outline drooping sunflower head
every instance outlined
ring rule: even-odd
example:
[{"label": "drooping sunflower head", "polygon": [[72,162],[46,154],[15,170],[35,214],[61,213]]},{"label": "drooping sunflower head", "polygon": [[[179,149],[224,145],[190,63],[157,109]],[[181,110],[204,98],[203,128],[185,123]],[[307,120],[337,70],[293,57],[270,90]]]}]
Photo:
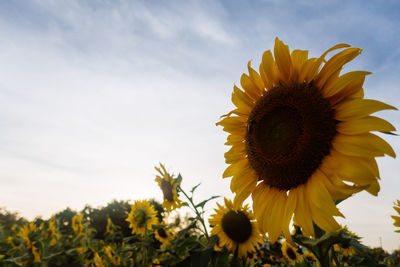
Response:
[{"label": "drooping sunflower head", "polygon": [[399,229],[397,230],[395,230],[395,232],[400,233],[400,201],[398,199],[397,202],[394,202],[394,206],[393,207],[399,216],[395,216],[393,215],[391,216],[394,220],[393,226],[394,225],[395,227],[399,227]]},{"label": "drooping sunflower head", "polygon": [[73,217],[72,220],[72,228],[76,235],[81,236],[79,235],[83,235],[84,227],[82,223],[83,216],[82,212],[81,214],[78,215],[78,214]]},{"label": "drooping sunflower head", "polygon": [[287,242],[285,241],[282,245],[281,249],[282,253],[284,256],[289,262],[290,263],[294,263],[300,261],[301,257],[296,248],[291,245]]},{"label": "drooping sunflower head", "polygon": [[170,242],[173,238],[174,236],[173,232],[170,232],[172,231],[166,228],[168,227],[161,227],[163,228],[158,228],[154,230],[155,237],[161,244],[161,248],[165,248]]},{"label": "drooping sunflower head", "polygon": [[225,246],[229,250],[234,253],[237,251],[239,257],[245,257],[248,252],[253,253],[258,245],[258,243],[262,243],[262,239],[257,227],[253,214],[249,213],[249,209],[247,205],[239,208],[235,210],[232,203],[233,202],[225,198],[225,207],[217,203],[218,209],[215,209],[216,214],[213,214],[209,220],[210,225],[213,227],[210,234],[218,236],[219,240],[219,246],[221,247]]},{"label": "drooping sunflower head", "polygon": [[156,212],[149,202],[145,200],[140,201],[138,200],[131,206],[131,210],[126,221],[130,223],[129,227],[132,228],[132,234],[145,234],[145,232],[152,229],[152,225],[158,225],[158,220],[156,216]]},{"label": "drooping sunflower head", "polygon": [[157,182],[163,193],[164,200],[162,206],[169,212],[182,206],[182,202],[179,200],[178,195],[177,189],[180,184],[180,180],[179,180],[172,175],[168,173],[163,164],[160,163],[160,167],[155,167],[155,168],[159,174],[156,175],[156,177],[155,181]]},{"label": "drooping sunflower head", "polygon": [[[240,81],[243,91],[234,85],[232,101],[236,108],[222,118],[219,123],[229,135],[226,144],[232,147],[225,155],[225,162],[229,164],[222,177],[232,177],[231,190],[235,193],[234,206],[239,206],[252,193],[254,212],[262,232],[268,232],[271,242],[275,242],[283,230],[287,239],[290,239],[289,224],[293,217],[295,223],[303,228],[303,232],[308,235],[314,235],[313,222],[326,231],[336,231],[340,226],[332,216],[343,216],[334,204],[334,200],[344,199],[364,189],[375,195],[379,192],[379,173],[375,157],[387,155],[394,157],[394,151],[384,140],[370,131],[392,132],[396,129],[385,120],[369,115],[377,111],[396,108],[375,100],[364,99],[363,84],[366,75],[371,73],[364,71],[354,71],[340,75],[343,66],[361,53],[361,49],[353,48],[346,44],[339,44],[329,49],[318,58],[308,58],[308,51],[300,50],[289,51],[289,47],[276,38],[273,54],[269,49],[263,55],[258,74],[248,63],[248,74],[243,74]],[[338,49],[343,50],[325,61],[328,53]]]}]

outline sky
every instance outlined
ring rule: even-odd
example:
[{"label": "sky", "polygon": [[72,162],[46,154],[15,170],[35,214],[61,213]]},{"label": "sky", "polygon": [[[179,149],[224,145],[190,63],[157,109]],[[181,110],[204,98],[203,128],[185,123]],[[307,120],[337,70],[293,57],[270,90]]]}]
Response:
[{"label": "sky", "polygon": [[[230,179],[222,179],[222,173],[227,166],[224,161],[226,134],[214,124],[233,107],[230,99],[234,83],[239,85],[241,73],[246,72],[248,60],[257,70],[263,51],[273,48],[275,37],[279,37],[292,49],[309,50],[310,56],[316,57],[336,43],[347,43],[363,49],[363,53],[344,68],[345,72],[352,70],[367,70],[374,73],[368,76],[364,85],[366,98],[376,99],[398,107],[400,102],[400,1],[318,1],[314,0],[286,1],[72,1],[15,1],[0,1],[0,205],[29,219],[39,216],[46,218],[67,207],[80,211],[86,204],[94,206],[105,205],[112,200],[130,200],[154,198],[162,202],[162,194],[154,180],[156,172],[153,167],[163,162],[171,173],[181,173],[183,177],[182,187],[187,190],[201,182],[195,199],[202,200],[212,195],[232,197],[229,187]],[[388,250],[400,248],[400,234],[394,234],[392,202],[400,198],[400,159],[378,158],[381,175],[381,191],[377,197],[362,192],[338,205],[346,219],[340,221],[362,237],[367,246],[382,246]],[[377,114],[400,129],[400,113],[395,111],[385,111]],[[384,136],[398,154],[400,154],[400,137]],[[212,201],[207,208],[211,213],[216,204]]]}]

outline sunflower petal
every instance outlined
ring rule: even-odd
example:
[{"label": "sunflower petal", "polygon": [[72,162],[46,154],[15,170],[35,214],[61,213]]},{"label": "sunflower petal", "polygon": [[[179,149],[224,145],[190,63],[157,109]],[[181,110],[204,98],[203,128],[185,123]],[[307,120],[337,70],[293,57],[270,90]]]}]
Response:
[{"label": "sunflower petal", "polygon": [[243,159],[243,160],[236,162],[227,167],[223,174],[223,178],[234,176],[236,173],[240,172],[248,166],[248,161],[247,159]]},{"label": "sunflower petal", "polygon": [[323,67],[319,73],[315,80],[315,83],[318,88],[323,88],[327,80],[333,75],[337,75],[340,70],[342,69],[343,65],[350,61],[360,54],[362,50],[359,48],[348,48],[338,53],[328,60],[328,61]]},{"label": "sunflower petal", "polygon": [[297,199],[298,201],[295,209],[294,218],[294,223],[299,226],[303,228],[303,232],[307,235],[312,236],[314,236],[314,231],[312,221],[312,216],[310,208],[308,203],[306,200],[307,198],[304,185],[301,185],[296,188],[297,192]]},{"label": "sunflower petal", "polygon": [[232,96],[232,101],[235,106],[242,112],[246,114],[249,114],[254,105],[252,100],[242,91],[235,85],[234,86]]},{"label": "sunflower petal", "polygon": [[393,106],[384,103],[376,100],[366,99],[351,99],[353,100],[346,101],[340,104],[335,107],[335,119],[341,121],[345,121],[352,120],[364,117],[378,111],[389,109],[397,110],[397,108]]},{"label": "sunflower petal", "polygon": [[248,62],[248,67],[249,77],[252,82],[256,87],[258,89],[257,92],[258,93],[257,95],[258,97],[263,93],[265,86],[263,81],[261,77],[251,66],[251,61]]},{"label": "sunflower petal", "polygon": [[265,78],[264,82],[267,84],[265,85],[269,84],[269,88],[276,84],[277,79],[275,71],[275,62],[271,51],[269,50],[268,50],[264,52],[262,57],[262,61],[260,65],[260,68],[262,68],[264,75],[265,73]]},{"label": "sunflower petal", "polygon": [[284,213],[282,225],[283,229],[283,233],[286,239],[289,243],[293,243],[290,232],[289,227],[290,222],[293,216],[297,203],[297,189],[295,188],[290,190],[287,198],[286,205],[284,210],[285,212]]},{"label": "sunflower petal", "polygon": [[377,117],[371,116],[367,117],[350,121],[346,121],[338,124],[337,128],[338,132],[349,135],[353,135],[365,133],[370,131],[391,132],[396,130],[394,126],[385,120],[382,119]]},{"label": "sunflower petal", "polygon": [[322,210],[325,210],[325,212],[335,216],[345,216],[339,211],[325,186],[323,182],[322,183],[323,179],[327,179],[323,173],[318,169],[317,169],[313,175],[309,180],[306,185],[306,193],[310,200],[310,206],[315,206]]},{"label": "sunflower petal", "polygon": [[289,49],[290,48],[277,38],[275,39],[274,54],[275,60],[280,73],[282,76],[284,80],[283,82],[287,82],[289,79],[291,71],[292,66],[290,54]]},{"label": "sunflower petal", "polygon": [[249,174],[237,181],[237,190],[236,194],[234,198],[234,209],[237,210],[240,208],[243,203],[245,199],[247,199],[252,192],[256,188],[258,179],[252,172],[249,172]]},{"label": "sunflower petal", "polygon": [[324,97],[330,97],[336,94],[341,91],[345,88],[350,84],[356,80],[360,80],[364,81],[366,75],[372,74],[370,73],[372,72],[362,71],[352,71],[354,72],[349,72],[345,74],[344,74],[338,78],[333,82],[321,88],[321,92],[323,93]]},{"label": "sunflower petal", "polygon": [[318,72],[321,65],[324,61],[327,54],[332,51],[335,50],[343,48],[350,47],[350,45],[346,44],[337,44],[326,51],[317,59],[310,60],[304,64],[307,64],[306,68],[303,68],[304,74],[304,79],[307,83],[314,79]]},{"label": "sunflower petal", "polygon": [[379,137],[375,135],[370,133],[356,135],[348,136],[350,135],[337,134],[332,143],[333,148],[338,151],[346,155],[352,156],[365,157],[371,157],[382,156],[386,154],[394,158],[396,157],[395,153],[390,145],[386,141]]},{"label": "sunflower petal", "polygon": [[253,102],[255,102],[259,98],[261,94],[260,90],[257,86],[250,78],[250,77],[245,74],[242,74],[240,81],[241,85],[245,92],[251,100]]},{"label": "sunflower petal", "polygon": [[278,191],[278,196],[274,202],[270,219],[270,225],[269,230],[268,232],[270,241],[272,244],[276,242],[282,231],[282,224],[286,205],[287,197],[286,192],[284,191]]}]

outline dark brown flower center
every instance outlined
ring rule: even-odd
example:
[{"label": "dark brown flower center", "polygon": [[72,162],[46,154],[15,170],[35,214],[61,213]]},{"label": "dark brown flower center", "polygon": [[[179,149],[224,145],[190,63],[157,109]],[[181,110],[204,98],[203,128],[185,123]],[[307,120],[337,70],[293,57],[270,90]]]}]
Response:
[{"label": "dark brown flower center", "polygon": [[165,200],[172,202],[174,200],[173,195],[173,185],[172,183],[167,181],[163,179],[162,179],[161,183],[161,187],[163,194]]},{"label": "dark brown flower center", "polygon": [[243,212],[239,211],[236,212],[231,210],[224,215],[222,219],[222,229],[230,239],[238,243],[242,243],[247,241],[250,237],[252,232],[252,225],[248,217]]},{"label": "dark brown flower center", "polygon": [[286,249],[286,253],[289,258],[293,260],[296,260],[296,252],[292,249],[294,248],[289,247]]},{"label": "dark brown flower center", "polygon": [[300,84],[296,85],[274,87],[265,93],[256,103],[248,119],[248,125],[246,137],[246,146],[248,158],[251,166],[265,183],[282,190],[287,190],[306,183],[313,173],[320,165],[324,157],[329,154],[332,140],[336,133],[336,123],[333,111],[328,100],[324,99],[318,89],[311,84]]},{"label": "dark brown flower center", "polygon": [[160,237],[164,239],[164,238],[168,237],[167,236],[166,232],[164,228],[159,228],[161,229],[157,229],[157,232]]}]

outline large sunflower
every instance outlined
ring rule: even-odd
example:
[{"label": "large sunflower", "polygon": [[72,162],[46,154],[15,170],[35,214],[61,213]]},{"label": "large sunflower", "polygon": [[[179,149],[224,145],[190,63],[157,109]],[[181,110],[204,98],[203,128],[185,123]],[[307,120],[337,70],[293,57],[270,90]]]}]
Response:
[{"label": "large sunflower", "polygon": [[156,175],[155,181],[157,182],[163,193],[164,201],[161,205],[169,212],[182,206],[182,202],[180,201],[178,197],[177,188],[180,184],[180,180],[179,182],[178,179],[174,178],[174,176],[168,173],[163,164],[160,163],[160,167],[155,167],[155,168],[159,174],[160,175]]},{"label": "large sunflower", "polygon": [[234,209],[232,201],[225,198],[225,207],[217,203],[219,209],[215,209],[216,214],[213,214],[209,220],[210,225],[213,227],[211,233],[211,234],[219,237],[219,246],[221,247],[225,246],[226,248],[234,253],[237,251],[239,257],[245,257],[249,251],[251,253],[256,251],[255,248],[258,244],[263,242],[259,231],[257,228],[254,216],[248,211],[249,209],[247,205]]},{"label": "large sunflower", "polygon": [[130,223],[129,227],[132,228],[132,234],[143,234],[147,231],[152,229],[152,225],[158,225],[158,220],[156,216],[156,212],[152,205],[146,200],[141,201],[137,200],[131,207],[131,210],[126,221]]},{"label": "large sunflower", "polygon": [[[361,49],[353,48],[346,44],[339,44],[329,49],[318,58],[308,58],[308,51],[295,50],[290,53],[288,46],[276,38],[273,54],[269,49],[263,55],[259,74],[248,64],[249,75],[243,74],[240,80],[243,90],[233,87],[232,101],[236,108],[225,116],[219,123],[229,135],[226,144],[233,147],[225,154],[226,163],[230,164],[223,174],[223,177],[233,177],[231,181],[231,190],[235,193],[234,206],[238,207],[252,193],[253,209],[262,232],[268,232],[271,242],[275,242],[282,231],[290,241],[289,224],[293,216],[294,222],[302,227],[304,234],[314,236],[313,222],[326,231],[330,232],[341,228],[333,216],[343,216],[334,204],[334,200],[343,199],[364,189],[376,196],[379,190],[379,173],[375,157],[387,155],[395,158],[395,153],[388,143],[370,131],[392,132],[396,129],[385,120],[369,115],[377,111],[397,108],[375,100],[364,99],[363,84],[366,75],[371,73],[364,71],[355,71],[340,75],[342,67],[361,53]],[[326,61],[325,57],[330,51],[344,49]]]},{"label": "large sunflower", "polygon": [[[397,227],[400,227],[400,216],[397,216],[392,215],[391,217],[395,220],[394,221],[393,225]],[[400,215],[400,202],[398,199],[396,204],[396,202],[394,202],[394,206],[393,207],[398,214],[399,215]],[[400,233],[400,229],[396,230],[394,231]]]}]

